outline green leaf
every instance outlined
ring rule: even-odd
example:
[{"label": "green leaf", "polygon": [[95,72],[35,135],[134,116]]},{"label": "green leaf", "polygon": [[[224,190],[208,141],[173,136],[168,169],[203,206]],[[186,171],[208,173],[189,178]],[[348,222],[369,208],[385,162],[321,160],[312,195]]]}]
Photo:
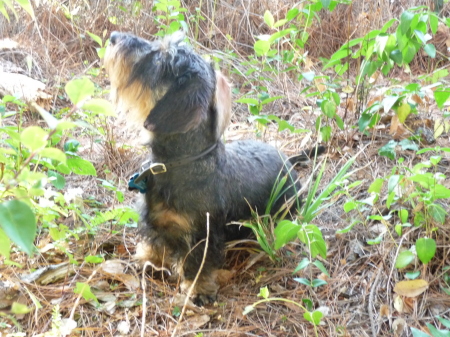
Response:
[{"label": "green leaf", "polygon": [[34,20],[35,18],[34,12],[32,6],[30,2],[30,0],[16,0],[16,2],[31,16]]},{"label": "green leaf", "polygon": [[76,285],[75,289],[72,291],[77,294],[81,294],[82,297],[87,301],[91,301],[91,300],[97,303],[98,303],[98,301],[96,297],[92,292],[89,285],[85,283],[77,282]]},{"label": "green leaf", "polygon": [[429,56],[432,58],[435,58],[436,56],[436,49],[434,45],[432,44],[427,44],[424,46],[424,50],[427,54]]},{"label": "green leaf", "polygon": [[408,222],[408,218],[409,214],[407,209],[402,209],[398,211],[398,215],[402,224],[404,224]]},{"label": "green leaf", "polygon": [[323,313],[317,310],[313,312],[312,313],[308,311],[303,314],[304,319],[311,323],[315,326],[319,325],[322,317],[323,317]]},{"label": "green leaf", "polygon": [[392,107],[399,99],[401,97],[397,96],[388,96],[384,98],[382,103],[385,114],[386,112],[387,114]]},{"label": "green leaf", "polygon": [[255,52],[257,56],[263,56],[267,54],[270,49],[270,43],[269,41],[259,40],[255,42],[254,47]]},{"label": "green leaf", "polygon": [[264,14],[264,22],[271,28],[273,28],[274,24],[274,18],[270,11],[266,10]]},{"label": "green leaf", "polygon": [[101,38],[95,34],[92,33],[88,31],[85,32],[101,47],[103,47],[103,43]]},{"label": "green leaf", "polygon": [[0,255],[4,257],[7,260],[9,260],[10,254],[10,240],[8,236],[6,234],[0,226]]},{"label": "green leaf", "polygon": [[56,148],[44,148],[39,152],[41,156],[47,158],[51,159],[64,163],[66,162],[66,154],[60,150]]},{"label": "green leaf", "polygon": [[292,28],[288,28],[288,29],[283,30],[275,33],[271,35],[269,39],[268,40],[269,43],[272,43],[278,39],[287,35],[291,33],[293,30]]},{"label": "green leaf", "polygon": [[293,280],[297,282],[305,285],[309,287],[311,286],[311,282],[308,279],[304,278],[293,278]]},{"label": "green leaf", "polygon": [[234,102],[240,103],[254,105],[258,105],[259,103],[259,101],[257,99],[253,98],[248,98],[244,97],[244,98],[239,99]]},{"label": "green leaf", "polygon": [[95,90],[94,82],[85,77],[78,79],[72,80],[66,84],[65,89],[66,92],[73,104],[77,104],[81,102],[94,94]]},{"label": "green leaf", "polygon": [[319,279],[315,279],[311,282],[311,286],[314,288],[324,285],[328,284],[325,280]]},{"label": "green leaf", "polygon": [[405,35],[410,27],[411,22],[414,17],[414,14],[410,12],[406,11],[404,11],[401,16],[400,19],[400,25],[399,27],[402,34]]},{"label": "green leaf", "polygon": [[22,144],[32,151],[35,151],[43,148],[47,145],[48,133],[41,128],[37,126],[30,126],[23,130],[20,137]]},{"label": "green leaf", "polygon": [[405,275],[408,279],[413,280],[417,278],[420,274],[420,271],[416,271],[414,272],[409,272],[405,273]]},{"label": "green leaf", "polygon": [[29,313],[31,310],[31,308],[29,308],[25,305],[20,303],[14,302],[13,303],[10,310],[12,311],[10,312],[16,315],[23,315]]},{"label": "green leaf", "polygon": [[35,215],[27,204],[18,200],[10,200],[0,204],[0,225],[11,240],[21,249],[29,255],[33,253],[34,248],[33,244],[36,234],[36,224]]},{"label": "green leaf", "polygon": [[260,291],[258,295],[258,296],[263,298],[266,299],[268,298],[270,294],[269,293],[268,287],[266,286],[261,288],[260,287]]},{"label": "green leaf", "polygon": [[436,249],[436,243],[434,239],[428,238],[419,238],[416,242],[416,249],[417,255],[421,262],[425,264],[428,264],[435,255]]},{"label": "green leaf", "polygon": [[277,226],[274,231],[275,237],[275,244],[274,246],[277,251],[279,249],[289,242],[293,241],[297,236],[297,234],[301,227],[297,224],[291,221],[287,220],[283,220],[278,223]]},{"label": "green leaf", "polygon": [[317,260],[313,262],[313,266],[314,265],[324,274],[328,276],[329,276],[329,274],[322,262],[318,260]]},{"label": "green leaf", "polygon": [[398,184],[400,180],[401,176],[399,175],[393,175],[389,177],[388,182],[388,191],[389,193],[393,191],[394,189]]},{"label": "green leaf", "polygon": [[293,273],[295,273],[307,267],[310,263],[309,259],[305,257],[305,258],[302,259],[302,260],[294,270]]},{"label": "green leaf", "polygon": [[413,141],[408,139],[404,139],[397,144],[400,145],[403,151],[404,150],[408,150],[415,151],[419,150],[419,148],[417,144]]},{"label": "green leaf", "polygon": [[409,64],[414,58],[417,52],[417,50],[413,43],[412,42],[408,42],[408,44],[402,51],[403,62],[407,64]]},{"label": "green leaf", "polygon": [[378,236],[377,238],[371,240],[371,239],[366,240],[367,244],[371,245],[375,245],[381,243],[382,239],[382,236]]},{"label": "green leaf", "polygon": [[116,114],[113,105],[108,101],[104,99],[90,99],[83,104],[83,109],[88,110],[95,114],[107,116],[116,116]]},{"label": "green leaf", "polygon": [[321,135],[324,142],[328,142],[331,138],[331,134],[332,130],[331,126],[324,126],[320,128]]},{"label": "green leaf", "polygon": [[446,217],[447,213],[443,207],[439,204],[434,203],[430,205],[429,206],[428,210],[431,215],[433,218],[435,220],[441,224],[444,224],[445,222]]},{"label": "green leaf", "polygon": [[415,256],[414,255],[411,251],[407,250],[402,252],[398,255],[398,256],[396,260],[395,267],[398,269],[404,268],[414,261]]},{"label": "green leaf", "polygon": [[84,260],[88,263],[96,264],[100,263],[104,261],[104,258],[102,256],[96,255],[97,256],[88,255],[90,256],[86,256]]},{"label": "green leaf", "polygon": [[429,323],[426,323],[426,325],[432,334],[433,337],[450,337],[450,331],[446,330],[440,330],[435,327]]},{"label": "green leaf", "polygon": [[442,318],[438,316],[437,317],[438,319],[445,327],[450,329],[450,320]]},{"label": "green leaf", "polygon": [[378,178],[376,179],[375,179],[373,183],[369,186],[368,192],[370,193],[374,192],[375,193],[380,194],[381,189],[383,184],[385,180],[386,179]]},{"label": "green leaf", "polygon": [[321,109],[326,116],[330,118],[332,118],[335,116],[336,112],[336,107],[335,103],[329,100],[324,100],[321,104]]},{"label": "green leaf", "polygon": [[450,95],[450,89],[447,89],[443,90],[436,90],[434,93],[434,97],[437,104],[440,109],[442,109],[444,106],[445,102],[449,99]]},{"label": "green leaf", "polygon": [[323,8],[328,9],[330,5],[331,1],[332,0],[321,0],[321,1]]},{"label": "green leaf", "polygon": [[381,148],[380,148],[378,152],[380,156],[384,156],[394,161],[396,156],[395,149],[397,142],[393,140],[390,140],[386,145]]},{"label": "green leaf", "polygon": [[349,201],[345,203],[343,207],[344,211],[347,213],[357,208],[357,204],[358,205],[356,201]]},{"label": "green leaf", "polygon": [[290,21],[291,20],[295,18],[296,18],[296,17],[299,13],[299,9],[297,8],[294,8],[290,9],[286,15],[286,19]]},{"label": "green leaf", "polygon": [[431,30],[433,34],[437,34],[436,33],[438,29],[438,26],[439,20],[437,15],[435,14],[430,13],[429,16],[429,22]]},{"label": "green leaf", "polygon": [[404,123],[406,119],[409,115],[411,111],[411,107],[407,102],[403,102],[397,109],[397,115],[401,123]]},{"label": "green leaf", "polygon": [[403,62],[403,57],[401,51],[397,49],[396,49],[389,53],[389,57],[398,65],[401,66]]},{"label": "green leaf", "polygon": [[74,173],[80,175],[89,175],[96,176],[96,172],[95,168],[92,164],[92,163],[88,161],[81,158],[68,158],[67,161],[67,165],[71,170]]},{"label": "green leaf", "polygon": [[412,327],[411,326],[411,330],[413,337],[430,337],[430,335],[426,334],[428,333],[422,332],[422,331]]},{"label": "green leaf", "polygon": [[62,189],[65,187],[65,182],[66,182],[64,177],[58,173],[54,171],[49,170],[47,173],[48,177],[53,179],[50,179],[51,184],[57,189],[61,190]]}]

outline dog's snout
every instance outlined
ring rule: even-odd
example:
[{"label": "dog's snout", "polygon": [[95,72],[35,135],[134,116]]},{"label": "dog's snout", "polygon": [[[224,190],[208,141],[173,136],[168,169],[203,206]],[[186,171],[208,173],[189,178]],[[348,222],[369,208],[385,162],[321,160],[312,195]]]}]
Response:
[{"label": "dog's snout", "polygon": [[113,46],[114,45],[118,42],[120,34],[119,32],[115,31],[114,30],[111,34],[110,38],[110,42]]}]

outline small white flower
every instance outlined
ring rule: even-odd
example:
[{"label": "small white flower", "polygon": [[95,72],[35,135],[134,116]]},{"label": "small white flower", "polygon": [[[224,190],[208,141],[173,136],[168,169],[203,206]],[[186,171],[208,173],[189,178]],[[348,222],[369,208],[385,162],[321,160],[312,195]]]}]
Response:
[{"label": "small white flower", "polygon": [[79,188],[69,188],[64,194],[64,198],[65,200],[68,204],[73,200],[77,198],[82,196],[83,191],[82,189],[78,187]]}]

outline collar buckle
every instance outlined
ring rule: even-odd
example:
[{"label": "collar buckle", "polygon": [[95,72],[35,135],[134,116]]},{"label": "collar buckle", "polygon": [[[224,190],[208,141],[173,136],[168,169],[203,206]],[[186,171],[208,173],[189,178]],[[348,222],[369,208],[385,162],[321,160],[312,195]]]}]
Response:
[{"label": "collar buckle", "polygon": [[154,163],[149,166],[149,169],[153,175],[155,175],[167,172],[167,169],[165,164],[163,163]]}]

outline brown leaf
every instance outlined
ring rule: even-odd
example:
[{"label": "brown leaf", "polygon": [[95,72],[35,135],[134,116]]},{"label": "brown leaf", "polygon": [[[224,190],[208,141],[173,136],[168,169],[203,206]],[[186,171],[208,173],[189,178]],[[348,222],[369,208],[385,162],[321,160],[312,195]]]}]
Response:
[{"label": "brown leaf", "polygon": [[418,279],[414,280],[410,280],[402,281],[397,283],[394,288],[394,292],[398,294],[399,295],[407,297],[416,297],[418,296],[428,289],[428,282],[422,279]]},{"label": "brown leaf", "polygon": [[383,317],[383,316],[385,317],[389,317],[390,312],[389,307],[388,305],[384,304],[382,306],[381,304],[380,311],[380,316]]}]

